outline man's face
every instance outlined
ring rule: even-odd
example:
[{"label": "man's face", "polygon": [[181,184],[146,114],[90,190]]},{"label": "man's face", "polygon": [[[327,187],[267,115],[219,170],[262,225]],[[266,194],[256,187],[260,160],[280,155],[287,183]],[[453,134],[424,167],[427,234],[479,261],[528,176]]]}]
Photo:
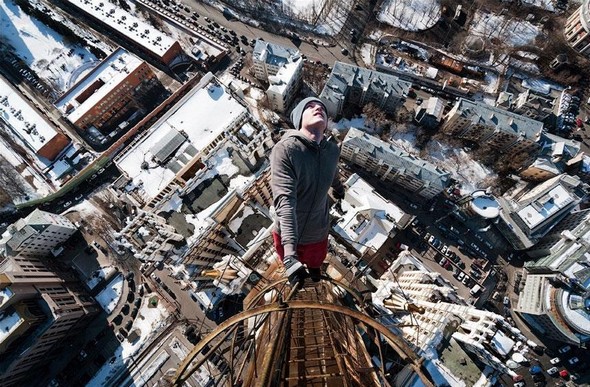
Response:
[{"label": "man's face", "polygon": [[321,103],[314,101],[307,103],[303,112],[301,122],[301,128],[316,129],[325,130],[327,126],[327,113]]}]

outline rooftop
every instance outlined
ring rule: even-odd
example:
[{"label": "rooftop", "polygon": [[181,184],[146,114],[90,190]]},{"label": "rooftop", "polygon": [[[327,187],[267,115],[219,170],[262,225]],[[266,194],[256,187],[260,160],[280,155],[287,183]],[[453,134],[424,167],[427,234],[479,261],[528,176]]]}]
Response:
[{"label": "rooftop", "polygon": [[[354,173],[345,183],[347,187],[345,197],[341,204],[344,214],[340,218],[334,229],[341,237],[348,241],[362,254],[370,248],[377,250],[386,242],[392,230],[407,222],[410,217],[398,207],[377,194],[372,187]],[[335,216],[341,216],[335,212]]]},{"label": "rooftop", "polygon": [[30,106],[28,102],[2,77],[0,77],[0,119],[8,125],[16,135],[30,147],[35,152],[37,152],[58,134],[53,127],[37,110]]},{"label": "rooftop", "polygon": [[477,102],[461,98],[457,103],[458,111],[463,117],[471,119],[473,124],[487,126],[497,128],[505,132],[511,133],[515,135],[520,136],[531,141],[537,141],[543,130],[543,123],[509,111],[480,102]]},{"label": "rooftop", "polygon": [[104,0],[66,0],[70,3],[74,5],[106,24],[113,29],[132,40],[139,45],[154,53],[156,56],[161,57],[169,50],[176,41],[143,20],[128,12],[122,8]]},{"label": "rooftop", "polygon": [[350,128],[342,144],[352,147],[358,147],[375,159],[381,160],[386,164],[392,166],[401,173],[412,176],[439,188],[444,189],[448,185],[450,177],[449,173],[426,161],[408,153],[405,151],[381,140],[374,136],[365,133],[355,128]]},{"label": "rooftop", "polygon": [[71,122],[75,122],[79,119],[91,109],[115,88],[121,84],[126,78],[144,62],[120,47],[110,55],[81,80],[56,101],[55,105]]},{"label": "rooftop", "polygon": [[[172,181],[178,171],[189,161],[195,157],[234,122],[247,113],[247,108],[238,102],[210,72],[202,78],[199,84],[189,92],[186,96],[152,127],[147,135],[124,151],[121,157],[116,160],[117,165],[132,181],[135,186],[141,187],[149,198],[153,198]],[[167,162],[156,162],[156,156],[163,157],[165,149]]]}]

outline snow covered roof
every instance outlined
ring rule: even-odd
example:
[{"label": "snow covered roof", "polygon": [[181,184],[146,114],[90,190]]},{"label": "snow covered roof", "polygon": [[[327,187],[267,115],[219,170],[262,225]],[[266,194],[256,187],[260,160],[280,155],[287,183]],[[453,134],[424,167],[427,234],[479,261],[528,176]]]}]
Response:
[{"label": "snow covered roof", "polygon": [[410,175],[425,182],[432,186],[438,187],[442,190],[449,184],[449,173],[422,159],[418,158],[391,144],[385,142],[373,136],[367,134],[355,128],[351,128],[343,142],[343,146],[357,147],[375,159],[382,160],[385,164],[390,165],[396,170],[406,175]]},{"label": "snow covered roof", "polygon": [[407,214],[398,207],[385,199],[375,192],[373,187],[363,180],[357,174],[353,174],[344,184],[348,187],[342,202],[342,209],[345,213],[334,227],[334,230],[353,245],[361,254],[370,248],[377,250],[385,243],[394,228],[404,223],[404,216],[408,218]]},{"label": "snow covered roof", "polygon": [[[127,175],[135,186],[141,187],[149,198],[153,198],[172,181],[178,171],[196,157],[234,123],[247,114],[247,108],[237,101],[216,79],[212,74],[208,73],[201,80],[199,84],[185,95],[180,102],[152,127],[147,135],[127,149],[115,161],[119,169]],[[160,150],[160,143],[174,132],[182,133],[186,140],[175,152],[170,161],[164,164],[156,162],[155,158]]]},{"label": "snow covered roof", "polygon": [[320,98],[334,103],[338,105],[337,101],[342,100],[347,94],[346,92],[350,87],[363,89],[366,93],[374,93],[378,95],[386,95],[401,98],[407,95],[412,85],[411,83],[400,79],[399,77],[360,67],[341,62],[335,62],[333,69],[321,93]]},{"label": "snow covered roof", "polygon": [[71,122],[75,122],[83,116],[107,95],[124,82],[126,78],[144,62],[134,55],[128,52],[122,48],[118,48],[71,89],[58,99],[54,104]]},{"label": "snow covered roof", "polygon": [[576,200],[563,186],[559,185],[553,188],[548,192],[516,213],[530,229],[534,228]]},{"label": "snow covered roof", "polygon": [[22,139],[33,151],[37,152],[57,135],[64,136],[56,132],[50,123],[21,96],[3,77],[0,77],[0,119],[10,127],[18,137]]},{"label": "snow covered roof", "polygon": [[279,67],[283,66],[288,62],[295,62],[302,58],[298,50],[264,41],[265,40],[257,39],[252,54],[253,60],[263,61],[268,65]]},{"label": "snow covered roof", "polygon": [[143,20],[126,11],[121,7],[104,0],[66,0],[71,4],[76,6],[90,15],[106,24],[113,29],[132,40],[139,45],[145,48],[161,58],[166,54],[177,41],[152,26]]},{"label": "snow covered roof", "polygon": [[508,133],[519,136],[535,142],[543,131],[543,123],[518,114],[495,107],[482,102],[473,101],[461,98],[458,102],[458,110],[463,117],[471,119],[474,124],[487,126],[496,128]]},{"label": "snow covered roof", "polygon": [[511,351],[515,344],[514,340],[510,339],[511,338],[505,335],[502,331],[498,330],[494,335],[491,340],[491,345],[497,352],[503,356],[507,356]]},{"label": "snow covered roof", "polygon": [[494,218],[498,216],[500,211],[500,205],[493,196],[487,194],[483,191],[479,190],[472,194],[473,199],[470,204],[471,209],[473,210],[481,216],[489,219]]},{"label": "snow covered roof", "polygon": [[294,62],[288,62],[283,65],[274,76],[269,76],[268,80],[270,84],[268,90],[281,94],[289,87],[294,79],[294,77],[303,66],[303,62],[301,58]]}]

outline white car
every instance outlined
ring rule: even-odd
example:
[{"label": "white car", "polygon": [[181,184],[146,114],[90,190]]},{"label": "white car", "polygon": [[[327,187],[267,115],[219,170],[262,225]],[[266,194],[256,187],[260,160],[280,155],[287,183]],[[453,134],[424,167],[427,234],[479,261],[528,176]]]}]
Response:
[{"label": "white car", "polygon": [[550,359],[550,363],[553,365],[555,365],[560,363],[560,359],[559,357],[555,357],[555,358]]},{"label": "white car", "polygon": [[553,367],[549,369],[548,368],[547,372],[549,375],[553,375],[557,373],[558,371],[558,367]]},{"label": "white car", "polygon": [[465,273],[464,272],[460,272],[457,278],[458,281],[460,282],[464,279],[465,275]]}]

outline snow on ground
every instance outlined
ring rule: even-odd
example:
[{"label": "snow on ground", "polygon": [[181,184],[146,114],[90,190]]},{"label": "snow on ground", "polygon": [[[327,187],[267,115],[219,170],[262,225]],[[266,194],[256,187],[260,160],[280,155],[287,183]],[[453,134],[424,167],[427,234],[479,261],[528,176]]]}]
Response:
[{"label": "snow on ground", "polygon": [[495,38],[500,42],[511,46],[517,46],[533,44],[536,37],[540,32],[538,28],[529,22],[505,18],[504,16],[491,14],[478,11],[475,15],[469,31],[470,35],[482,36],[484,39],[489,40]]},{"label": "snow on ground", "polygon": [[[138,316],[134,321],[131,331],[139,329],[141,337],[131,344],[128,340],[124,340],[116,350],[112,358],[104,364],[87,385],[87,387],[93,387],[111,385],[110,381],[126,369],[126,365],[131,362],[131,357],[138,353],[145,344],[166,325],[165,321],[169,314],[159,302],[156,308],[149,307],[149,303],[144,302],[139,310]],[[148,298],[155,294],[151,294],[146,296]]]},{"label": "snow on ground", "polygon": [[552,89],[561,91],[565,88],[561,85],[542,79],[528,78],[522,79],[522,86],[530,89],[536,92],[546,95],[550,94]]},{"label": "snow on ground", "polygon": [[553,4],[554,0],[521,0],[524,4],[544,9],[553,12],[555,11],[555,8]]},{"label": "snow on ground", "polygon": [[12,0],[0,2],[0,36],[2,40],[14,48],[16,55],[22,59],[38,76],[54,87],[56,91],[63,92],[80,76],[98,63],[97,58],[85,47],[64,43],[68,40],[57,32],[46,26],[40,21],[31,17],[14,4]]},{"label": "snow on ground", "polygon": [[389,24],[394,27],[409,31],[418,31],[425,30],[432,27],[440,19],[441,13],[441,7],[438,0],[386,0],[381,8],[380,12],[377,17],[378,20]]},{"label": "snow on ground", "polygon": [[361,58],[366,68],[373,68],[373,62],[374,60],[376,47],[374,45],[368,44],[367,45],[366,43],[362,45],[360,52]]},{"label": "snow on ground", "polygon": [[87,281],[86,283],[89,289],[91,290],[95,288],[100,282],[109,276],[109,275],[115,271],[115,268],[112,266],[105,266],[95,271]]},{"label": "snow on ground", "polygon": [[110,314],[115,308],[118,303],[122,293],[123,284],[124,280],[122,274],[120,274],[114,278],[106,286],[95,298],[97,302],[101,305],[107,314]]}]

